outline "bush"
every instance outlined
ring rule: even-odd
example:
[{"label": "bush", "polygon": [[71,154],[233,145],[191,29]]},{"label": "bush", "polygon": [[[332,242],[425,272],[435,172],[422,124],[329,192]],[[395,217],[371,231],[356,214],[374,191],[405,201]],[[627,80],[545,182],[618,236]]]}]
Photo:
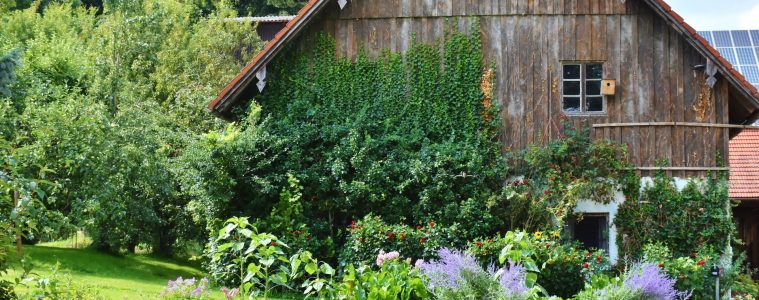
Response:
[{"label": "bush", "polygon": [[365,299],[388,300],[403,299],[401,300],[418,299],[429,299],[429,293],[424,285],[424,280],[419,271],[411,266],[408,261],[395,256],[395,258],[390,258],[380,264],[379,269],[375,270],[366,265],[356,268],[352,265],[348,265],[343,271],[343,277],[342,282],[336,284],[335,288],[331,295],[332,298],[341,299]]},{"label": "bush", "polygon": [[690,181],[682,191],[678,191],[674,184],[673,179],[661,173],[654,177],[653,182],[645,187],[641,194],[640,201],[632,200],[625,201],[619,208],[619,212],[614,221],[619,233],[620,255],[630,260],[636,260],[644,244],[659,242],[668,247],[676,257],[686,257],[702,248],[725,249],[731,241],[731,237],[736,236],[734,222],[731,214],[728,196],[728,184],[724,178],[709,178],[704,182]]},{"label": "bush", "polygon": [[695,299],[705,299],[713,296],[715,288],[715,281],[711,274],[711,269],[714,265],[720,268],[720,285],[721,293],[724,294],[730,290],[742,269],[741,264],[742,260],[738,259],[734,261],[730,261],[726,256],[720,255],[709,247],[705,247],[693,252],[689,256],[681,257],[674,256],[669,248],[661,243],[656,244],[648,244],[643,247],[642,255],[644,262],[656,265],[663,270],[670,276],[676,280],[676,289],[684,291],[692,291],[692,294]]},{"label": "bush", "polygon": [[537,231],[531,235],[525,232],[509,232],[504,235],[485,239],[478,239],[469,244],[468,252],[473,254],[481,261],[487,263],[497,262],[504,248],[520,251],[520,255],[527,255],[535,264],[537,273],[537,283],[546,289],[549,294],[566,298],[571,297],[581,290],[584,285],[584,280],[594,275],[608,271],[610,267],[610,262],[608,257],[604,252],[599,250],[591,251],[583,250],[578,243],[566,243],[561,240],[560,231],[546,232]]},{"label": "bush", "polygon": [[369,215],[357,222],[353,221],[347,229],[348,234],[346,242],[341,252],[340,261],[341,266],[368,264],[374,261],[380,249],[399,252],[404,256],[413,259],[427,259],[436,257],[438,249],[451,245],[450,239],[454,239],[455,233],[432,220],[414,227],[400,224],[392,225],[384,223],[380,217]]}]

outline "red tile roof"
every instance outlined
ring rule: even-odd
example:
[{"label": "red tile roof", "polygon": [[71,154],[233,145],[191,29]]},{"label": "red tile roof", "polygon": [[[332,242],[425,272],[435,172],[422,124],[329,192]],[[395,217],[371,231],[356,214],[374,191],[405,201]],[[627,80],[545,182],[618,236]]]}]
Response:
[{"label": "red tile roof", "polygon": [[759,129],[745,129],[730,141],[729,146],[730,182],[729,196],[733,199],[750,199],[759,200]]},{"label": "red tile roof", "polygon": [[[232,104],[237,101],[241,90],[251,84],[253,76],[267,63],[304,27],[312,20],[314,15],[318,13],[330,0],[310,0],[299,12],[259,53],[254,58],[221,92],[216,99],[209,103],[208,108],[215,113],[220,114],[228,111]],[[745,94],[754,107],[759,107],[759,90],[751,84],[714,48],[692,27],[663,0],[642,0],[660,14],[688,39],[693,41],[692,45],[715,63],[729,81]]]}]

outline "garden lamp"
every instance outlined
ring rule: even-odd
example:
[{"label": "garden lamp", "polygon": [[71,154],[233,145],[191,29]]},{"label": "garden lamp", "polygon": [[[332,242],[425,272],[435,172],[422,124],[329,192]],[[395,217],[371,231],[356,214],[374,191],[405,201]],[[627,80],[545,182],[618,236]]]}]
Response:
[{"label": "garden lamp", "polygon": [[711,276],[715,278],[715,299],[718,300],[719,300],[719,284],[720,270],[719,268],[716,264],[712,266],[710,274],[711,274]]}]

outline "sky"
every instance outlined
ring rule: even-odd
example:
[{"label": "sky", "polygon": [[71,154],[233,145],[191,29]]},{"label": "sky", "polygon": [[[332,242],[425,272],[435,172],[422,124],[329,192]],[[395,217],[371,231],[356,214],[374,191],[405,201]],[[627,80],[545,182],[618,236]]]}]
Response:
[{"label": "sky", "polygon": [[719,1],[709,0],[666,0],[666,2],[692,26],[697,30],[719,30],[742,29],[759,29],[759,0],[723,0]]}]

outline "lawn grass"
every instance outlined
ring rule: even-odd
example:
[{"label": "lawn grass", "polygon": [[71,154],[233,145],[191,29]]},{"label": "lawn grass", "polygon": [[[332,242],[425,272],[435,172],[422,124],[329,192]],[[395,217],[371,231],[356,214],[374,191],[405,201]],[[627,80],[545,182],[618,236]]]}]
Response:
[{"label": "lawn grass", "polygon": [[[45,246],[24,246],[24,253],[30,257],[33,265],[33,272],[43,277],[50,276],[56,264],[60,263],[58,274],[68,274],[75,282],[84,283],[97,289],[101,295],[109,299],[156,299],[169,280],[181,276],[185,278],[201,278],[206,276],[203,272],[192,266],[172,260],[153,257],[145,255],[134,255],[116,256],[102,253],[88,249],[81,249],[61,248]],[[19,275],[19,270],[9,272],[8,276],[13,277]],[[223,299],[222,293],[214,293],[214,298]]]}]

